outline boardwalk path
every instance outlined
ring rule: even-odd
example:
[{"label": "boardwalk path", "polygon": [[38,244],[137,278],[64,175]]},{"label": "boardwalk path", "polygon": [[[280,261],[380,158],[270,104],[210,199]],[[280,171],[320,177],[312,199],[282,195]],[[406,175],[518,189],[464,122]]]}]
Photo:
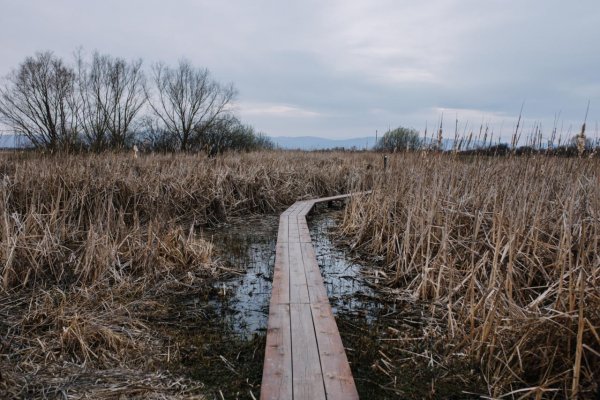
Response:
[{"label": "boardwalk path", "polygon": [[358,395],[317,262],[305,217],[315,203],[344,199],[350,195],[343,195],[306,201],[298,201],[281,215],[277,242],[272,294],[270,305],[266,347],[261,392],[261,399],[305,400],[336,399],[358,399]]}]

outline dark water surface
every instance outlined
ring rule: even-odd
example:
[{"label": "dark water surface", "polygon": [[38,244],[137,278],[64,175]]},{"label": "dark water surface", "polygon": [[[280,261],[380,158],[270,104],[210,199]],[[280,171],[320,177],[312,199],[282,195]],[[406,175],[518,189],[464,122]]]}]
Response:
[{"label": "dark water surface", "polygon": [[[191,377],[205,383],[210,397],[217,399],[259,398],[266,331],[279,216],[271,215],[240,221],[204,231],[202,235],[213,240],[217,255],[227,268],[241,271],[232,278],[215,283],[208,298],[188,299],[181,305],[183,315],[194,321],[179,338],[184,367]],[[367,285],[360,271],[370,267],[352,259],[348,250],[334,242],[333,233],[341,214],[340,210],[319,204],[307,220],[322,274],[361,398],[368,399],[398,398],[389,387],[390,378],[372,367],[380,357],[377,347],[383,320],[396,313],[395,305],[382,302],[372,288]]]}]

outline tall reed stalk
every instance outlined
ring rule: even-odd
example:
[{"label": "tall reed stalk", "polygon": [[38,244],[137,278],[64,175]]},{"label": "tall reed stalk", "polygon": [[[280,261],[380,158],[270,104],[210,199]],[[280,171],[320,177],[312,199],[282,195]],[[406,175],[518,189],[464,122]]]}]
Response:
[{"label": "tall reed stalk", "polygon": [[588,397],[598,390],[600,363],[600,164],[594,159],[559,159],[551,157],[497,158],[426,154],[403,154],[392,156],[388,173],[377,180],[373,195],[354,199],[346,210],[341,233],[350,237],[353,243],[369,254],[383,257],[388,278],[386,284],[395,289],[399,296],[430,304],[431,321],[443,330],[434,347],[443,349],[442,358],[464,353],[469,355],[472,365],[480,370],[488,384],[490,396],[535,397]]},{"label": "tall reed stalk", "polygon": [[287,207],[299,198],[339,194],[360,186],[368,172],[366,166],[372,156],[358,155],[265,152],[250,154],[233,154],[212,159],[194,155],[145,155],[134,159],[130,155],[112,154],[76,156],[0,155],[0,398],[40,398],[56,396],[185,398],[202,393],[202,384],[184,379],[179,372],[170,370],[169,364],[181,358],[178,349],[157,325],[179,312],[170,300],[178,296],[204,296],[210,291],[212,282],[226,274],[214,257],[212,244],[201,234],[204,226],[259,213],[272,213]]}]

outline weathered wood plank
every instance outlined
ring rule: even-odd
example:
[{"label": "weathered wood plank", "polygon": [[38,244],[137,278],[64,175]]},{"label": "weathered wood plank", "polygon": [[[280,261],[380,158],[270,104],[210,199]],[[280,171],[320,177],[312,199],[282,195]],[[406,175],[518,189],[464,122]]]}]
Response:
[{"label": "weathered wood plank", "polygon": [[289,221],[290,217],[287,215],[282,215],[280,218],[278,231],[277,242],[288,242],[289,232]]},{"label": "weathered wood plank", "polygon": [[307,215],[315,204],[315,201],[313,200],[307,200],[309,201],[304,201],[302,207],[298,212],[297,214],[299,217],[303,217]]},{"label": "weathered wood plank", "polygon": [[311,238],[310,233],[305,217],[297,217],[298,219],[299,241],[305,243],[309,243],[311,242]]},{"label": "weathered wood plank", "polygon": [[359,193],[345,194],[332,196],[316,199],[316,202],[325,202],[338,200],[342,200],[350,197],[354,195],[359,195],[367,192],[357,192]]},{"label": "weathered wood plank", "polygon": [[304,205],[302,201],[297,201],[288,209],[289,211],[289,216],[297,216],[298,214],[301,210],[303,206]]},{"label": "weathered wood plank", "polygon": [[290,271],[289,264],[288,241],[280,242],[278,241],[276,245],[276,252],[272,287],[271,304],[285,304],[289,303],[289,299]]},{"label": "weathered wood plank", "polygon": [[320,359],[326,392],[328,399],[359,399],[358,394],[337,326],[329,304],[324,302],[323,303],[311,304],[311,306],[318,345]]},{"label": "weathered wood plank", "polygon": [[265,400],[288,400],[293,398],[292,354],[290,314],[290,308],[289,304],[271,304],[269,314],[264,364],[260,399]]},{"label": "weathered wood plank", "polygon": [[326,289],[317,261],[315,252],[312,243],[302,243],[301,245],[303,260],[309,295],[310,303],[321,303],[323,302],[328,303],[329,299],[328,298]]},{"label": "weathered wood plank", "polygon": [[290,219],[288,227],[288,241],[291,242],[300,242],[300,236],[299,227],[297,222],[295,218],[290,217]]},{"label": "weathered wood plank", "polygon": [[290,303],[309,303],[309,298],[308,289],[304,267],[303,262],[301,246],[299,241],[288,243],[289,247],[288,248],[290,267],[290,284],[289,286],[290,294],[289,293]]},{"label": "weathered wood plank", "polygon": [[341,195],[326,198],[296,202],[281,215],[280,219],[273,277],[273,290],[271,298],[261,399],[327,399],[331,400],[358,399],[358,395],[333,314],[328,300],[325,286],[320,272],[305,216],[310,212],[314,204],[318,202],[342,199],[351,195]]},{"label": "weathered wood plank", "polygon": [[321,368],[311,309],[309,304],[290,304],[291,330],[293,334],[292,339],[292,359],[293,381],[293,396],[294,400],[313,400],[326,399],[324,383]]}]

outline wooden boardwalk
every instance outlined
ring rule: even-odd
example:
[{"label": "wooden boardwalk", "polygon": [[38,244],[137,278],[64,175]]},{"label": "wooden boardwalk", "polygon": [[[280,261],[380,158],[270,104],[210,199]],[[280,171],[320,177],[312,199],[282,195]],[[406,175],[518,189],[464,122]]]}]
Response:
[{"label": "wooden boardwalk", "polygon": [[281,215],[277,242],[272,294],[270,305],[265,356],[261,392],[261,400],[281,399],[285,400],[358,399],[358,395],[345,352],[329,302],[324,284],[320,273],[305,217],[316,203],[344,199],[350,195],[343,195],[331,197],[297,202]]}]

